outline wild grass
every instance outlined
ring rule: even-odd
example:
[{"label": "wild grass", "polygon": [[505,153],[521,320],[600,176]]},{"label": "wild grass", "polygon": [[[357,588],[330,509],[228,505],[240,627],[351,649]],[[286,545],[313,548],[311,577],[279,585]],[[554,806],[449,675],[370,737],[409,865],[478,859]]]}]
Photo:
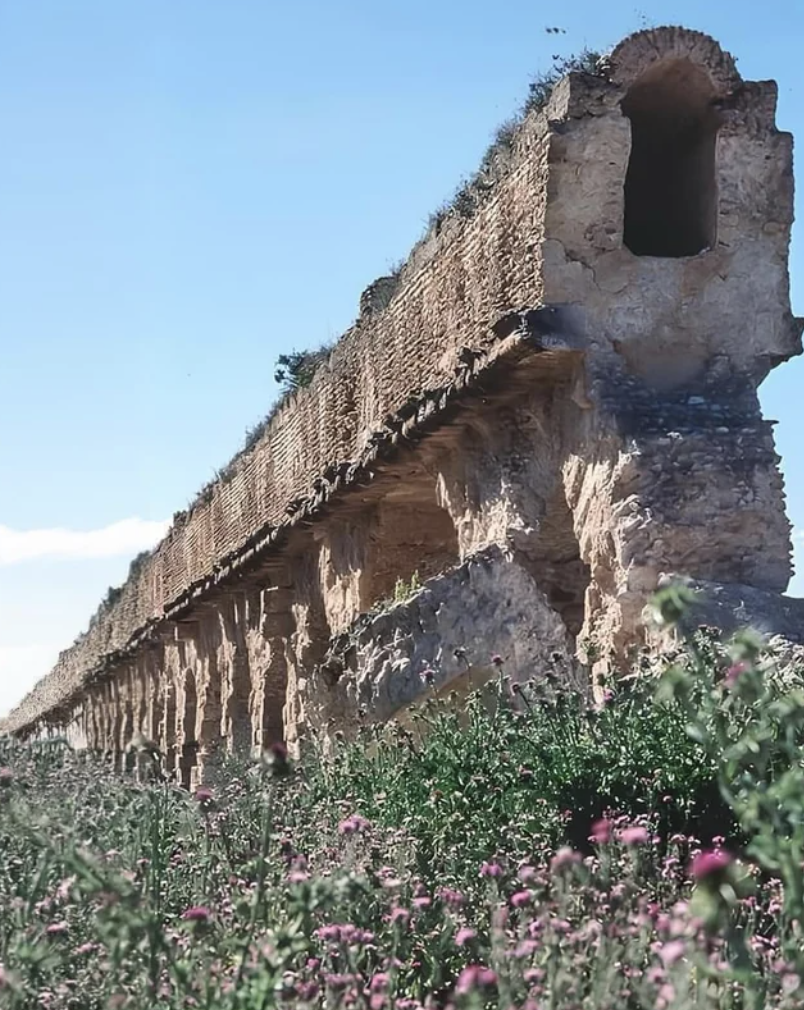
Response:
[{"label": "wild grass", "polygon": [[700,633],[672,660],[646,670],[630,686],[613,684],[602,702],[590,707],[561,693],[559,671],[514,690],[500,667],[493,707],[477,695],[460,721],[447,705],[423,704],[409,730],[370,728],[327,760],[315,753],[294,765],[279,746],[256,762],[226,762],[191,796],[169,782],[139,782],[57,742],[27,745],[0,741],[0,1006],[10,1009],[213,1008],[307,1007],[417,1010],[425,1007],[706,1010],[801,1007],[804,972],[802,846],[804,842],[804,695],[801,668],[778,660],[748,635],[726,643]]}]

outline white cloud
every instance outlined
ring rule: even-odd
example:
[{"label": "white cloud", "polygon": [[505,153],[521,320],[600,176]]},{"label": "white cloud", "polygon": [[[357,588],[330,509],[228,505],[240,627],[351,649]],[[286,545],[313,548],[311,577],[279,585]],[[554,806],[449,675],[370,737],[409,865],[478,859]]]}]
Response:
[{"label": "white cloud", "polygon": [[56,528],[21,531],[0,525],[0,567],[37,559],[79,559],[102,558],[133,554],[141,550],[152,547],[166,532],[170,523],[166,521],[148,521],[134,516],[95,530],[84,531]]}]

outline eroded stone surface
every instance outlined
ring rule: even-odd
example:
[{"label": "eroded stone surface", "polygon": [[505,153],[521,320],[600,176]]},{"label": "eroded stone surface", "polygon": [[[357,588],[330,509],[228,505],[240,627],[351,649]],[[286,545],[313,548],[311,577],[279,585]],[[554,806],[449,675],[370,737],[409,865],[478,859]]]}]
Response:
[{"label": "eroded stone surface", "polygon": [[364,617],[334,641],[323,661],[315,667],[307,686],[309,722],[321,729],[354,727],[360,715],[371,721],[385,721],[428,693],[461,688],[467,681],[476,687],[501,669],[513,683],[540,678],[552,664],[565,671],[567,689],[584,690],[586,680],[574,658],[573,643],[566,626],[527,570],[496,546],[473,555],[457,567],[433,579],[408,600]]},{"label": "eroded stone surface", "polygon": [[767,639],[781,638],[791,643],[804,644],[804,599],[793,598],[752,586],[735,583],[724,584],[667,576],[662,581],[662,585],[680,582],[696,594],[696,599],[682,620],[682,627],[691,632],[699,626],[718,628],[727,635],[748,627]]},{"label": "eroded stone surface", "polygon": [[[484,170],[485,196],[469,215],[460,206],[437,222],[394,278],[382,278],[363,295],[360,316],[306,388],[281,407],[256,441],[172,528],[152,556],[137,568],[116,600],[7,721],[8,730],[25,735],[65,730],[75,742],[120,756],[130,735],[141,731],[157,741],[184,782],[200,776],[216,750],[259,746],[281,737],[296,749],[310,731],[353,720],[355,705],[382,719],[412,699],[420,663],[440,664],[438,676],[451,677],[450,648],[498,641],[486,651],[512,652],[516,672],[546,661],[538,633],[564,654],[594,652],[597,671],[623,669],[631,650],[648,641],[642,618],[647,601],[668,572],[713,585],[721,623],[748,593],[761,614],[781,609],[783,630],[796,638],[797,606],[777,602],[791,575],[791,542],[771,424],[761,417],[756,388],[771,368],[800,351],[801,323],[791,316],[787,262],[792,214],[792,139],[775,127],[775,84],[742,81],[730,56],[702,34],[673,28],[637,33],[617,46],[601,76],[572,73],[556,87],[545,110],[533,110]],[[352,629],[357,641],[346,680],[327,689],[320,679],[333,643]],[[421,595],[393,615],[354,623],[413,576],[426,585]]]}]

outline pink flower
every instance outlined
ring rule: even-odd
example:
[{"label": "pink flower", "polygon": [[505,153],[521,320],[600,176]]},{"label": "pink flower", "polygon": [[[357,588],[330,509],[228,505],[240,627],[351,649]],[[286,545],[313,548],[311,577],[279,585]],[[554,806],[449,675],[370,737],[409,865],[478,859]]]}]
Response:
[{"label": "pink flower", "polygon": [[395,906],[390,912],[389,919],[391,923],[398,923],[405,926],[410,920],[410,914],[409,910],[399,906]]},{"label": "pink flower", "polygon": [[310,981],[311,982],[297,981],[294,987],[294,990],[301,1000],[308,1003],[314,1001],[319,992],[319,987],[317,983]]},{"label": "pink flower", "polygon": [[686,944],[681,940],[672,940],[665,943],[659,947],[658,952],[659,957],[665,968],[669,968],[683,957],[686,950]]},{"label": "pink flower", "polygon": [[559,849],[551,860],[550,867],[551,873],[556,874],[560,873],[579,863],[581,858],[579,854],[569,847],[566,846]]},{"label": "pink flower", "polygon": [[502,868],[497,862],[483,862],[480,868],[479,875],[483,877],[499,878],[502,874]]},{"label": "pink flower", "polygon": [[504,665],[504,661],[503,657],[498,654],[491,655],[491,661],[492,665],[499,669]]},{"label": "pink flower", "polygon": [[649,840],[649,834],[646,828],[639,826],[635,826],[623,829],[619,832],[618,839],[625,845],[637,845],[646,844]]},{"label": "pink flower", "polygon": [[611,821],[605,818],[601,818],[593,823],[590,836],[591,840],[598,844],[604,844],[610,841],[612,836],[612,825]]},{"label": "pink flower", "polygon": [[461,927],[457,932],[455,936],[455,944],[460,947],[464,946],[471,941],[476,938],[477,934],[474,930],[468,927]]},{"label": "pink flower", "polygon": [[67,923],[63,921],[50,923],[46,928],[46,933],[51,936],[63,935],[67,932],[69,928]]},{"label": "pink flower", "polygon": [[536,950],[538,945],[534,939],[525,939],[520,942],[514,951],[514,956],[519,959],[530,957]]},{"label": "pink flower", "polygon": [[445,905],[452,908],[460,908],[465,902],[465,897],[461,892],[446,887],[442,887],[437,892],[438,896]]},{"label": "pink flower", "polygon": [[513,894],[510,899],[510,903],[513,908],[521,908],[527,906],[531,900],[531,892],[527,890],[521,890]]},{"label": "pink flower", "polygon": [[461,971],[455,986],[455,993],[459,995],[467,995],[479,989],[490,988],[496,984],[497,980],[496,974],[492,969],[478,965],[469,965]]},{"label": "pink flower", "polygon": [[427,896],[414,897],[412,902],[413,906],[418,909],[424,909],[429,907],[432,903],[431,898]]},{"label": "pink flower", "polygon": [[207,804],[213,800],[213,791],[210,787],[202,785],[198,787],[195,793],[195,797],[196,801],[203,805]]},{"label": "pink flower", "polygon": [[324,942],[338,942],[340,938],[340,927],[335,924],[330,924],[321,927],[316,930],[314,935],[315,935]]},{"label": "pink flower", "polygon": [[731,856],[723,850],[703,851],[695,855],[690,865],[689,872],[694,879],[701,881],[716,875],[722,874],[733,861]]},{"label": "pink flower", "polygon": [[388,974],[384,972],[378,972],[371,979],[369,987],[372,992],[383,992],[388,989],[390,982],[390,978]]},{"label": "pink flower", "polygon": [[373,943],[375,938],[374,934],[368,930],[363,930],[352,924],[344,924],[340,926],[340,935],[341,941],[351,946],[356,946]]},{"label": "pink flower", "polygon": [[186,921],[198,923],[204,923],[208,922],[211,916],[210,910],[204,906],[192,906],[185,910],[182,914],[181,918]]},{"label": "pink flower", "polygon": [[339,833],[343,835],[348,835],[365,832],[370,826],[370,822],[359,814],[353,814],[352,816],[345,819],[339,823],[338,828]]},{"label": "pink flower", "polygon": [[676,994],[674,986],[668,982],[661,986],[657,995],[656,1006],[657,1010],[665,1010],[675,999]]},{"label": "pink flower", "polygon": [[724,679],[725,686],[730,689],[733,689],[742,675],[750,669],[749,664],[745,662],[738,662],[727,669]]}]

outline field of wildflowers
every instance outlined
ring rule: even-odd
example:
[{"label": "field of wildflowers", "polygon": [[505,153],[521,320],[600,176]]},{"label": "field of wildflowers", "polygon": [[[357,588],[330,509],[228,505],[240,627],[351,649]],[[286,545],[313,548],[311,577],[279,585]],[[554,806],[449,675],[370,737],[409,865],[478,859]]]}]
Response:
[{"label": "field of wildflowers", "polygon": [[294,766],[279,746],[255,762],[225,762],[193,796],[166,782],[115,775],[94,757],[72,753],[63,743],[0,744],[0,1006],[9,1010],[108,1010],[200,1007],[218,1010],[307,1007],[415,1010],[432,1007],[562,1010],[754,1010],[804,1007],[804,761],[804,672],[746,635],[722,644],[714,634],[699,633],[678,653],[612,689],[603,705],[589,706],[554,692],[547,677],[513,695],[501,670],[495,707],[473,698],[463,720],[446,709],[423,705],[410,731],[377,728],[342,746],[330,761],[312,755]]}]

